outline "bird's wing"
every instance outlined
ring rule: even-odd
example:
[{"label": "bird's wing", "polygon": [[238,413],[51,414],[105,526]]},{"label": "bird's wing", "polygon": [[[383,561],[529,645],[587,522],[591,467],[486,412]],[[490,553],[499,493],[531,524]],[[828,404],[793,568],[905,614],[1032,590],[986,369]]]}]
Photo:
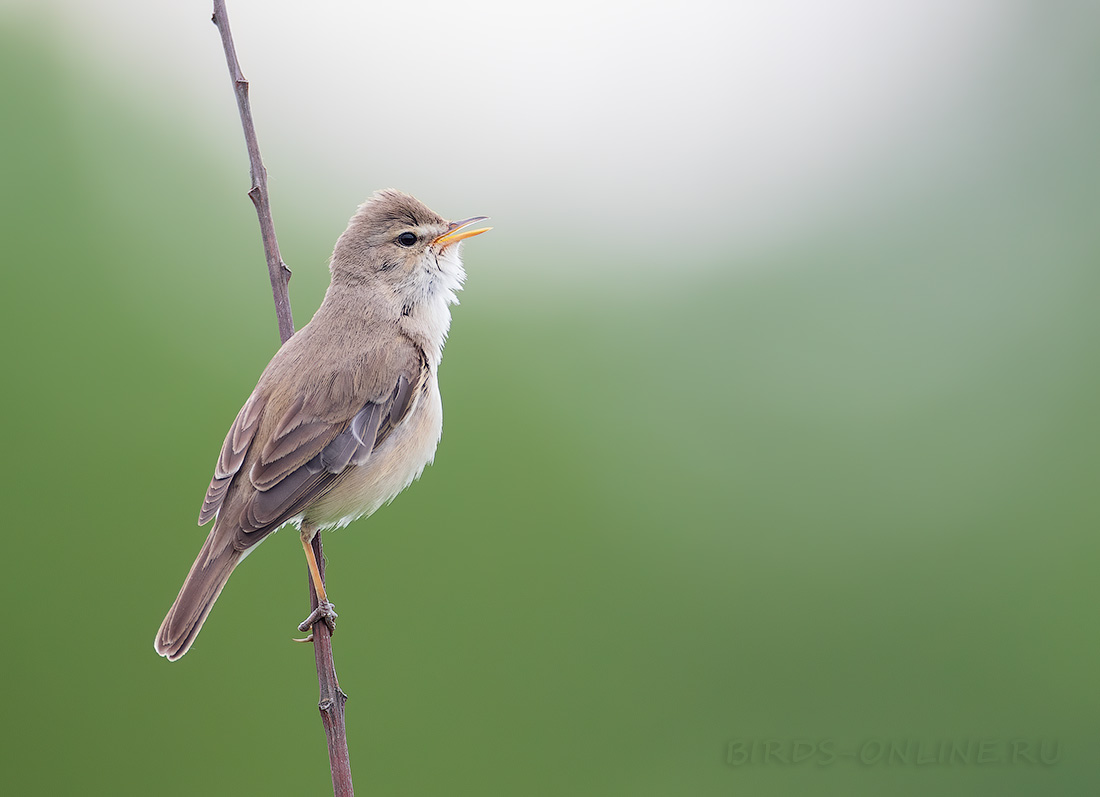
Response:
[{"label": "bird's wing", "polygon": [[264,403],[255,390],[242,408],[230,428],[220,453],[211,482],[203,502],[197,525],[204,525],[216,516],[224,500],[232,479],[241,467],[257,430]]},{"label": "bird's wing", "polygon": [[401,375],[389,396],[380,401],[369,401],[350,418],[339,424],[315,416],[304,401],[298,399],[281,419],[273,435],[265,444],[248,474],[252,489],[243,503],[236,525],[238,529],[235,546],[242,550],[252,546],[261,538],[304,510],[310,503],[328,491],[346,468],[364,464],[386,434],[402,421],[410,407],[411,383],[406,375]]},{"label": "bird's wing", "polygon": [[217,515],[219,525],[233,536],[233,547],[241,551],[250,548],[329,490],[346,468],[364,464],[371,454],[408,415],[414,397],[426,379],[427,370],[422,367],[402,368],[388,393],[366,401],[349,399],[334,402],[331,393],[314,391],[299,393],[278,418],[265,418],[268,408],[259,387],[245,404],[227,435],[200,516],[200,524]]}]

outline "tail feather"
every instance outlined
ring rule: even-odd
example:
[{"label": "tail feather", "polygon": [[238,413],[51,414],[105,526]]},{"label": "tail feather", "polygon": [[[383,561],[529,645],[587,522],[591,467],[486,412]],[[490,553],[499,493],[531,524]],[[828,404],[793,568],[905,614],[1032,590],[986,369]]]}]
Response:
[{"label": "tail feather", "polygon": [[244,554],[233,547],[232,540],[221,539],[225,535],[215,535],[216,528],[208,537],[193,565],[175,601],[164,620],[157,634],[154,646],[157,653],[172,661],[179,659],[189,650],[217,599],[233,571],[243,558]]}]

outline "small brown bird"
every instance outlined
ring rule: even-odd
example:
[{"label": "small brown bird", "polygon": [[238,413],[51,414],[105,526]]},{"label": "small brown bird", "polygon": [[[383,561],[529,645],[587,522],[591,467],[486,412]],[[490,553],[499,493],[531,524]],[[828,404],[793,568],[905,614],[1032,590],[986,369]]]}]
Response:
[{"label": "small brown bird", "polygon": [[155,651],[173,661],[186,654],[235,567],[275,530],[288,523],[298,527],[321,606],[300,627],[305,631],[320,618],[331,625],[336,615],[324,592],[310,542],[319,530],[337,528],[372,513],[406,488],[433,459],[442,428],[442,405],[436,376],[450,322],[450,309],[466,276],[459,257],[460,241],[492,228],[468,229],[484,216],[449,223],[411,196],[384,189],[362,204],[337,242],[330,262],[331,284],[315,317],[276,352],[228,432],[199,516],[199,525],[216,520],[155,640]]}]

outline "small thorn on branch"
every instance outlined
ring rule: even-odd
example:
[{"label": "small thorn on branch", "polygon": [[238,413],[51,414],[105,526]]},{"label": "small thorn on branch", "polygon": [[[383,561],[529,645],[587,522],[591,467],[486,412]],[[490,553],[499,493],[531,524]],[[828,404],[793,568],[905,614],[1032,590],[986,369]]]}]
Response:
[{"label": "small thorn on branch", "polygon": [[319,711],[323,714],[329,714],[343,707],[349,699],[347,694],[337,687],[334,698],[330,697],[325,698],[319,702],[318,707]]}]

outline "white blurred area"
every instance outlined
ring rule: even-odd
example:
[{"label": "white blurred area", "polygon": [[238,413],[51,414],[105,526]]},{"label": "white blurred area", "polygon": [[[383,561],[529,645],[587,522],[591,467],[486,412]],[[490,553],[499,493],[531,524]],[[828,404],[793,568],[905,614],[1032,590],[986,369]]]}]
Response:
[{"label": "white blurred area", "polygon": [[[513,253],[532,245],[561,262],[560,274],[590,275],[594,258],[612,275],[661,263],[709,266],[881,215],[898,199],[971,170],[1007,121],[997,97],[1042,4],[995,0],[770,0],[766,2],[625,2],[483,3],[228,0],[238,53],[252,88],[252,100],[276,206],[342,222],[372,189],[389,185],[414,192],[446,215],[489,214]],[[203,146],[224,148],[228,159],[244,157],[210,3],[86,2],[16,2],[18,14],[46,16],[68,42],[71,58],[96,70],[139,102],[153,102],[193,127]]]}]

